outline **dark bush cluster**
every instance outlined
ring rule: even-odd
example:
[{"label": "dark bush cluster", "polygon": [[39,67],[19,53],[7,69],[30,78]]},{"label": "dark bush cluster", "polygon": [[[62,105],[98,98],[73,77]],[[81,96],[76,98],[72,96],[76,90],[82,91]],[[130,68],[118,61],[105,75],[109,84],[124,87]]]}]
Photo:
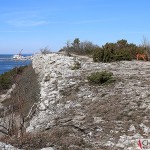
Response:
[{"label": "dark bush cluster", "polygon": [[75,70],[76,70],[81,68],[81,64],[77,61],[73,64],[75,65],[71,67],[73,68],[70,69]]},{"label": "dark bush cluster", "polygon": [[106,83],[114,81],[113,77],[113,73],[111,72],[105,71],[101,71],[103,72],[95,72],[93,73],[89,76],[88,76],[87,80],[88,78],[89,83],[94,84],[100,85]]},{"label": "dark bush cluster", "polygon": [[118,41],[116,42],[118,43],[107,43],[103,46],[101,47],[103,48],[97,48],[93,53],[93,61],[96,62],[109,62],[114,61],[129,60],[136,59],[136,55],[137,53],[142,54],[146,53],[144,47],[140,46],[135,46],[137,45],[130,43],[132,44],[128,44],[126,40],[120,40]]},{"label": "dark bush cluster", "polygon": [[64,46],[61,50],[60,48],[59,52],[65,51],[68,56],[71,52],[72,53],[80,55],[92,55],[94,50],[98,48],[99,46],[92,43],[93,42],[88,41],[80,42],[80,39],[79,38],[75,38],[73,42],[71,44],[68,40],[67,45],[68,46]]},{"label": "dark bush cluster", "polygon": [[92,43],[93,42],[88,41],[80,42],[79,38],[75,38],[73,42],[72,43],[68,42],[67,41],[67,46],[64,46],[60,51],[60,52],[62,51],[66,52],[66,53],[69,57],[71,53],[77,54],[80,55],[84,55],[93,56],[93,61],[96,62],[108,62],[125,60],[131,61],[130,60],[136,59],[136,55],[137,53],[141,54],[145,54],[148,55],[148,51],[145,46],[138,46],[132,43],[128,43],[127,40],[121,39],[123,40],[119,40],[115,43],[107,43],[101,47]]},{"label": "dark bush cluster", "polygon": [[15,68],[7,72],[5,72],[5,73],[0,75],[0,93],[4,92],[3,91],[8,89],[11,88],[12,84],[13,84],[16,77],[16,76],[21,74],[26,66],[22,66],[22,67]]}]

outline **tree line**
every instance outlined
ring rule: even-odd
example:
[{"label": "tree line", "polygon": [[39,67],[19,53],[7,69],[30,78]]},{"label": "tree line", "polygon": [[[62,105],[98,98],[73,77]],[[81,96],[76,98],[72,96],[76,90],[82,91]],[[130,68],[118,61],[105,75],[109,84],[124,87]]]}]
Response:
[{"label": "tree line", "polygon": [[136,55],[139,54],[144,54],[147,56],[147,60],[149,58],[150,54],[150,46],[148,41],[145,37],[141,45],[137,45],[132,43],[128,43],[128,41],[124,39],[118,40],[117,42],[113,43],[107,43],[101,47],[97,45],[92,43],[93,42],[87,41],[81,42],[79,38],[75,38],[73,42],[67,41],[66,46],[59,50],[60,52],[64,51],[68,56],[72,54],[72,53],[80,55],[85,55],[92,56],[94,62],[108,62],[126,60],[131,60],[136,59]]}]

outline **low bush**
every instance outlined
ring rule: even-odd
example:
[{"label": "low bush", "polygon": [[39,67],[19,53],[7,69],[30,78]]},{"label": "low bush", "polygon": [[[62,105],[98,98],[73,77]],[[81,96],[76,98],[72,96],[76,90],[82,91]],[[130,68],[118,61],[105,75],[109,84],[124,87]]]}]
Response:
[{"label": "low bush", "polygon": [[15,68],[11,70],[0,75],[0,93],[1,93],[6,90],[10,88],[11,88],[12,84],[14,84],[16,76],[21,74],[26,66],[22,66],[22,67]]},{"label": "low bush", "polygon": [[95,49],[93,52],[93,61],[96,62],[108,62],[117,61],[126,60],[130,61],[134,59],[136,59],[136,55],[137,53],[142,54],[147,54],[144,48],[140,46],[136,46],[136,45],[131,43],[129,44],[128,45],[127,41],[122,39],[123,40],[119,40],[115,43],[107,43],[103,46],[102,47],[102,48]]},{"label": "low bush", "polygon": [[67,45],[60,49],[59,52],[66,52],[67,56],[72,55],[70,54],[83,55],[91,56],[95,50],[95,49],[99,48],[99,46],[95,44],[93,44],[93,43],[89,41],[85,41],[81,42],[79,38],[75,38],[73,42],[71,44],[70,41],[67,41],[66,45],[67,43]]},{"label": "low bush", "polygon": [[113,50],[110,49],[98,48],[93,52],[93,61],[96,62],[110,62],[114,60],[114,58],[115,54],[114,54]]},{"label": "low bush", "polygon": [[105,71],[101,71],[103,72],[97,72],[93,73],[89,76],[88,76],[87,80],[88,78],[89,83],[94,84],[100,85],[106,83],[113,81],[114,81],[113,77],[113,73],[111,72]]},{"label": "low bush", "polygon": [[114,60],[113,58],[114,61],[119,61],[124,60],[131,61],[133,58],[129,50],[124,49],[116,51],[114,57],[113,56]]},{"label": "low bush", "polygon": [[81,67],[81,66],[80,62],[77,61],[73,64],[75,65],[71,67],[73,68],[70,69],[75,70],[82,68]]},{"label": "low bush", "polygon": [[101,48],[97,48],[97,50],[96,48],[93,54],[93,61],[96,62],[103,62],[104,52],[105,51]]},{"label": "low bush", "polygon": [[51,52],[51,50],[46,47],[41,49],[40,50],[41,54],[46,55],[46,54],[50,54]]}]

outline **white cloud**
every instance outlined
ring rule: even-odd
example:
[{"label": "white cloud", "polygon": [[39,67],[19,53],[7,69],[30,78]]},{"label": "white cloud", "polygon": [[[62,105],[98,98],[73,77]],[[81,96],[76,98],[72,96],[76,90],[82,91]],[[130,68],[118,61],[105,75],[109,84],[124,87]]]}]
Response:
[{"label": "white cloud", "polygon": [[26,11],[10,11],[3,13],[0,14],[0,16],[8,18],[6,17],[14,17],[27,16],[31,16],[29,17],[34,16],[32,17],[37,16],[38,12],[33,10],[30,10]]},{"label": "white cloud", "polygon": [[115,18],[110,18],[112,19],[93,19],[85,20],[81,20],[77,21],[79,20],[72,22],[70,23],[72,24],[78,25],[83,24],[89,24],[100,23],[113,22],[119,20]]},{"label": "white cloud", "polygon": [[17,27],[26,27],[39,26],[43,25],[48,24],[48,22],[43,20],[38,20],[40,21],[36,20],[37,21],[29,20],[11,20],[6,22],[9,23],[7,24]]},{"label": "white cloud", "polygon": [[34,31],[22,30],[0,30],[0,33],[18,33],[21,32],[19,33],[28,32],[32,32]]},{"label": "white cloud", "polygon": [[40,14],[42,13],[36,10],[22,10],[20,11],[10,11],[0,14],[1,21],[2,19],[3,21],[3,22],[11,26],[18,27],[25,27],[40,26],[48,23],[47,22],[45,19],[46,18],[42,18],[45,17]]}]

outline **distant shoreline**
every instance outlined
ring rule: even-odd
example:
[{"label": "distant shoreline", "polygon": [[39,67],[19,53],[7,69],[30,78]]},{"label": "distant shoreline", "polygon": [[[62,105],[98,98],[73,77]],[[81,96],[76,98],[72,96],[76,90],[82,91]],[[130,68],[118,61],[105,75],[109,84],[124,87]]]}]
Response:
[{"label": "distant shoreline", "polygon": [[[13,58],[13,54],[0,54],[0,74],[2,74],[16,67],[23,66],[31,64],[32,61],[30,60],[14,60]],[[23,54],[23,56],[32,56],[29,54]]]},{"label": "distant shoreline", "polygon": [[[0,58],[2,56],[9,56],[18,55],[16,54],[0,54]],[[23,56],[31,56],[35,54],[33,54],[20,54]]]}]

